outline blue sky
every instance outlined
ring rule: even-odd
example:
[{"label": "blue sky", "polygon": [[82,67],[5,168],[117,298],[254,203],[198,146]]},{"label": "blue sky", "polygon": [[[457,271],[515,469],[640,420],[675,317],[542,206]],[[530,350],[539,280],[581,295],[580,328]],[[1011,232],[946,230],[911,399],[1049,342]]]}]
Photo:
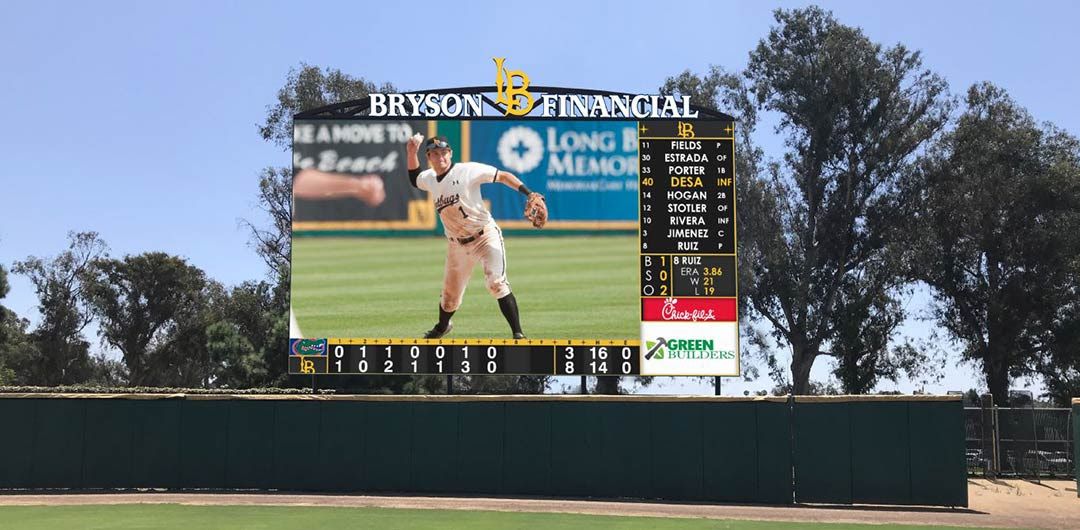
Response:
[{"label": "blue sky", "polygon": [[[733,71],[744,66],[748,53],[768,31],[774,7],[800,7],[806,2],[461,2],[57,2],[6,2],[0,5],[0,100],[5,106],[0,138],[5,160],[0,168],[0,262],[6,266],[29,255],[51,255],[63,249],[68,230],[98,230],[116,255],[156,250],[180,254],[227,285],[262,277],[265,271],[237,220],[260,217],[255,207],[256,173],[263,166],[289,164],[289,155],[259,139],[256,128],[290,68],[302,62],[329,67],[408,90],[493,83],[492,56],[507,56],[509,66],[527,71],[536,84],[654,93],[666,77],[687,69],[702,71],[714,63]],[[1007,90],[1036,116],[1080,136],[1080,111],[1075,104],[1080,46],[1071,36],[1080,17],[1080,2],[1049,1],[1020,5],[1014,2],[881,2],[820,2],[844,23],[861,27],[874,40],[888,44],[899,42],[923,52],[926,66],[945,76],[956,95],[975,82],[989,79]],[[13,290],[3,304],[33,318],[36,297],[25,279],[12,277]],[[972,387],[973,369],[959,366],[933,391]],[[657,391],[698,391],[695,382],[661,385]],[[780,143],[762,130],[761,141],[774,156]],[[765,380],[747,386],[731,382],[727,391],[767,387]],[[913,321],[904,330],[924,335],[927,325]],[[819,361],[814,376],[824,377],[826,362]]]}]

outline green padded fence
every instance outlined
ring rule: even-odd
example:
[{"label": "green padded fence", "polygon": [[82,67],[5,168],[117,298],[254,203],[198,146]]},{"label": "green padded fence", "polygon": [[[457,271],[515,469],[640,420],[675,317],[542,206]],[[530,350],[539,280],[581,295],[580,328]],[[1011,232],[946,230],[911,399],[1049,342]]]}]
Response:
[{"label": "green padded fence", "polygon": [[0,415],[11,428],[0,440],[0,489],[65,488],[268,489],[302,491],[556,496],[782,504],[797,502],[919,504],[962,506],[967,504],[960,400],[893,399],[749,398],[617,396],[328,396],[98,395],[0,394]]},{"label": "green padded fence", "polygon": [[966,470],[962,402],[958,399],[923,396],[900,400],[876,396],[801,397],[795,397],[794,416],[795,463],[795,501],[800,503],[899,504],[967,506]]},{"label": "green padded fence", "polygon": [[1074,472],[1076,477],[1077,487],[1077,494],[1080,498],[1080,398],[1073,398],[1071,403],[1072,407],[1072,420],[1071,420],[1073,432],[1073,452]]}]

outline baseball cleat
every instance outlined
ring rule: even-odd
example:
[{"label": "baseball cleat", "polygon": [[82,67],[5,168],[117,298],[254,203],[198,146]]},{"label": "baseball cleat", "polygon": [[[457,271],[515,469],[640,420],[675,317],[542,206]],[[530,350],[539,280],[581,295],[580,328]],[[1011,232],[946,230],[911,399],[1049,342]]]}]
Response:
[{"label": "baseball cleat", "polygon": [[524,339],[528,338],[524,335],[524,333],[519,332],[513,334],[513,339]]},{"label": "baseball cleat", "polygon": [[435,339],[440,338],[452,331],[453,327],[452,322],[448,322],[446,329],[440,330],[437,323],[432,329],[425,333],[423,338],[428,339]]}]

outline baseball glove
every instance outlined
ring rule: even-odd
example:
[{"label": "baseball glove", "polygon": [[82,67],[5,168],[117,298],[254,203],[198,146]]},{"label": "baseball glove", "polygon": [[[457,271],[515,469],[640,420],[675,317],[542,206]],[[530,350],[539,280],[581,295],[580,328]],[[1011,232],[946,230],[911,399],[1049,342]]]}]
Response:
[{"label": "baseball glove", "polygon": [[548,220],[548,212],[545,199],[543,195],[539,193],[534,192],[528,195],[524,215],[529,220],[530,220],[535,228],[543,228]]}]

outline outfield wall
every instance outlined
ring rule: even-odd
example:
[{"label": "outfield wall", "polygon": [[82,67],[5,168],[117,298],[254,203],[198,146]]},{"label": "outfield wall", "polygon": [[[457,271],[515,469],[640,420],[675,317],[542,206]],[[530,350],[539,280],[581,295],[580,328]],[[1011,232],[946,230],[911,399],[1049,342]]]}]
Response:
[{"label": "outfield wall", "polygon": [[294,395],[0,394],[0,415],[8,429],[0,438],[0,489],[74,488],[246,489],[335,492],[383,492],[466,495],[525,495],[783,504],[798,502],[911,504],[967,506],[961,400],[950,397],[910,396],[887,397],[763,398],[612,396],[362,396]]}]

